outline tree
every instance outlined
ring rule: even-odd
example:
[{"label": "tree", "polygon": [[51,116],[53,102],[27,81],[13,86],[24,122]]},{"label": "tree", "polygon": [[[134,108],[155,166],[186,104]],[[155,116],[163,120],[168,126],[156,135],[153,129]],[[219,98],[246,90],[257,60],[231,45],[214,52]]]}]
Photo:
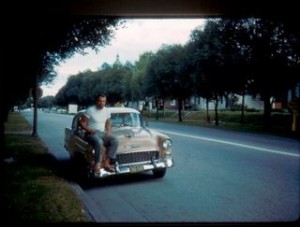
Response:
[{"label": "tree", "polygon": [[[0,131],[2,144],[4,136],[4,123],[7,119],[8,113],[11,107],[19,100],[26,100],[31,87],[35,91],[38,84],[51,82],[56,75],[54,71],[54,66],[63,60],[70,57],[75,53],[84,53],[85,48],[91,48],[97,51],[99,46],[108,44],[113,34],[115,28],[121,21],[119,18],[113,17],[81,16],[68,14],[62,11],[70,6],[64,1],[58,3],[57,1],[49,7],[49,4],[26,2],[14,2],[15,5],[11,4],[6,4],[6,9],[13,13],[11,17],[2,18],[1,23],[2,34],[1,39],[1,80],[1,104],[2,106],[0,115],[1,119]],[[9,91],[9,95],[4,94],[4,85]]]},{"label": "tree", "polygon": [[181,122],[182,120],[182,105],[184,100],[189,97],[192,93],[191,87],[193,83],[191,79],[190,73],[190,69],[188,60],[186,52],[186,48],[180,45],[163,45],[151,60],[148,66],[148,70],[146,74],[145,83],[147,95],[165,100],[167,98],[175,98],[178,102],[178,121]]},{"label": "tree", "polygon": [[125,88],[123,86],[123,82],[124,78],[131,75],[131,69],[127,67],[124,67],[121,63],[116,61],[111,69],[106,71],[103,78],[103,84],[104,88],[103,92],[105,92],[108,98],[109,104],[112,105],[119,101],[122,101],[123,99],[122,95]]},{"label": "tree", "polygon": [[44,108],[51,109],[53,107],[54,103],[54,98],[55,100],[54,96],[45,96],[47,97],[42,97],[40,100],[39,98],[38,105],[40,108]]},{"label": "tree", "polygon": [[137,101],[140,100],[145,99],[146,97],[143,87],[144,82],[146,73],[147,73],[147,68],[150,60],[153,55],[154,54],[150,51],[151,52],[145,52],[140,55],[138,61],[135,62],[135,66],[133,72],[133,74],[131,79],[130,88],[131,86],[130,92],[131,100]]},{"label": "tree", "polygon": [[95,85],[102,84],[101,75],[99,75],[99,71],[94,72],[90,71],[86,71],[81,81],[80,88],[79,105],[84,108],[90,105],[94,104],[95,100],[95,95],[99,92],[94,92]]},{"label": "tree", "polygon": [[[197,29],[192,32],[190,41],[188,45],[190,60],[194,67],[193,75],[197,88],[196,93],[199,95],[215,101],[216,105],[219,99],[226,96],[231,92],[241,94],[243,97],[246,93],[254,95],[259,94],[264,102],[264,122],[266,127],[269,126],[271,107],[271,97],[279,98],[290,89],[294,87],[299,80],[299,31],[299,27],[292,27],[287,21],[253,18],[245,19],[219,19],[209,20],[204,30]],[[243,108],[241,121],[243,123]],[[216,125],[217,123],[217,111],[216,113]]]},{"label": "tree", "polygon": [[270,127],[271,107],[271,98],[274,97],[276,98],[281,97],[291,88],[295,87],[296,83],[300,82],[300,76],[299,65],[300,61],[299,48],[299,26],[293,29],[283,21],[257,18],[249,18],[246,22],[248,26],[248,38],[244,40],[248,45],[250,57],[249,64],[249,72],[252,74],[250,78],[252,82],[248,89],[251,90],[252,94],[259,94],[264,102],[264,125],[267,129]]},{"label": "tree", "polygon": [[[5,55],[3,59],[4,62],[3,67],[7,73],[14,75],[7,77],[6,84],[12,87],[16,85],[16,78],[21,85],[10,95],[10,99],[5,99],[5,109],[6,113],[14,102],[18,99],[27,97],[30,88],[36,86],[36,82],[46,84],[52,81],[55,76],[54,66],[63,60],[70,57],[77,52],[83,54],[86,48],[91,48],[97,51],[99,47],[108,44],[112,36],[115,27],[119,23],[119,19],[111,17],[106,18],[102,17],[55,15],[38,15],[32,14],[29,19],[25,14],[22,20],[10,21],[10,23],[4,25],[4,34],[6,34],[2,42]],[[14,67],[16,63],[18,67]]]},{"label": "tree", "polygon": [[[229,82],[226,74],[225,67],[225,60],[226,56],[224,52],[225,44],[222,38],[223,32],[220,27],[219,20],[209,20],[206,25],[203,31],[201,30],[196,30],[192,32],[191,36],[191,40],[188,44],[188,53],[190,61],[193,66],[193,71],[194,79],[196,86],[196,93],[203,97],[205,97],[207,101],[207,108],[208,106],[208,101],[215,101],[215,124],[218,125],[218,105],[221,99],[225,96]],[[209,116],[207,113],[207,118],[209,121]]]},{"label": "tree", "polygon": [[80,93],[81,89],[81,87],[84,75],[83,73],[78,73],[80,74],[74,75],[69,77],[66,84],[66,88],[64,95],[65,98],[67,103],[79,103],[80,97],[82,94]]}]

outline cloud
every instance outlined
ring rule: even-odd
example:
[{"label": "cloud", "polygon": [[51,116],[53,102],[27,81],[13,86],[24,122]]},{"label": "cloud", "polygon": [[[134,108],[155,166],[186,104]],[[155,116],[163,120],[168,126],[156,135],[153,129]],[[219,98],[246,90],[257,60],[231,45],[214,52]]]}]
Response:
[{"label": "cloud", "polygon": [[67,79],[70,75],[74,75],[85,70],[90,70],[94,71],[101,67],[103,63],[113,64],[118,54],[122,63],[129,61],[133,63],[138,60],[141,54],[147,51],[155,52],[164,44],[172,45],[173,44],[185,44],[189,39],[191,31],[199,26],[203,26],[205,19],[184,19],[179,18],[175,19],[128,19],[123,28],[117,30],[114,37],[111,41],[110,45],[104,47],[100,47],[100,51],[97,55],[93,50],[87,50],[88,54],[83,56],[76,53],[72,58],[62,62],[60,66],[56,68],[57,76],[51,85],[42,86],[44,96],[51,95],[55,95],[61,87],[65,85]]}]

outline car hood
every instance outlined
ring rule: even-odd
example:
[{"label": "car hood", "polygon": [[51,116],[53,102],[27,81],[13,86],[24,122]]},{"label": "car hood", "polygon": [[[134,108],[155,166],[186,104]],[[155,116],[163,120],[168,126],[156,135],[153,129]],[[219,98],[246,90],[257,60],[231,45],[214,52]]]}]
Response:
[{"label": "car hood", "polygon": [[155,131],[149,129],[143,128],[121,127],[123,128],[117,128],[112,130],[112,134],[116,136],[119,140],[118,153],[125,153],[134,152],[159,150],[161,149],[159,146],[161,140],[168,137],[162,134]]}]

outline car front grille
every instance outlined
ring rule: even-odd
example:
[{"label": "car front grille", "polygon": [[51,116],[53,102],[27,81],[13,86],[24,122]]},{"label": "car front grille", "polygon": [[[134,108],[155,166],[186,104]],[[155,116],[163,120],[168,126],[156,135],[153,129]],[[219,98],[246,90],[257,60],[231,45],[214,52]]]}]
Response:
[{"label": "car front grille", "polygon": [[159,155],[159,152],[157,151],[144,151],[142,152],[138,152],[122,154],[118,154],[117,157],[117,161],[120,165],[130,163],[148,162],[150,162],[153,157],[155,158],[153,159],[158,159]]}]

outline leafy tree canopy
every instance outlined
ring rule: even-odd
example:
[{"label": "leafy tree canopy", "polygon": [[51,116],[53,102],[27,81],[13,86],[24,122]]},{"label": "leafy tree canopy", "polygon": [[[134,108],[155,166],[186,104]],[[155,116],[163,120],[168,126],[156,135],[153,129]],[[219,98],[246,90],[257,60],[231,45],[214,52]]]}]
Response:
[{"label": "leafy tree canopy", "polygon": [[85,49],[88,48],[98,51],[100,46],[104,46],[108,44],[113,36],[115,29],[121,24],[121,20],[116,17],[108,17],[73,15],[68,14],[65,10],[67,6],[64,0],[61,4],[55,2],[58,8],[53,12],[49,9],[46,1],[43,5],[40,3],[36,5],[20,3],[13,7],[11,3],[6,8],[15,12],[1,19],[2,36],[1,41],[1,58],[2,80],[6,82],[1,82],[2,93],[4,86],[11,91],[9,95],[4,98],[5,94],[1,95],[5,106],[2,110],[7,111],[14,102],[20,99],[27,99],[31,87],[32,89],[37,79],[39,84],[46,84],[52,81],[56,75],[54,69],[55,66],[64,60],[71,57],[75,53],[84,54]]}]

